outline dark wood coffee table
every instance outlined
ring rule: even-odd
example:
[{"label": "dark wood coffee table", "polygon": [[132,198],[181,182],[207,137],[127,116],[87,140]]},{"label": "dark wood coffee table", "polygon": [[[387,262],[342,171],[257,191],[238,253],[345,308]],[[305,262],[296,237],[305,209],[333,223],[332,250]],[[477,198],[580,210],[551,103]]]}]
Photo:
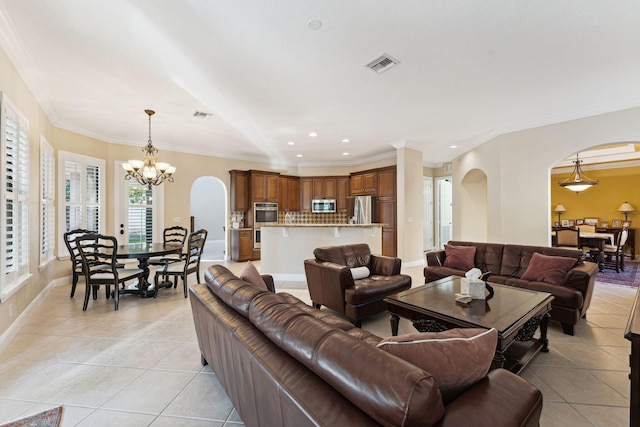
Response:
[{"label": "dark wood coffee table", "polygon": [[[518,374],[539,351],[548,352],[547,327],[553,297],[550,293],[540,292],[490,283],[495,293],[490,300],[474,300],[468,304],[456,303],[454,294],[460,292],[460,278],[452,276],[395,294],[385,298],[390,316],[392,334],[397,336],[399,317],[414,321],[414,325],[422,332],[464,327],[469,328],[495,328],[498,333],[498,341],[492,369],[503,367]],[[539,326],[540,338],[534,340],[533,336]]]}]

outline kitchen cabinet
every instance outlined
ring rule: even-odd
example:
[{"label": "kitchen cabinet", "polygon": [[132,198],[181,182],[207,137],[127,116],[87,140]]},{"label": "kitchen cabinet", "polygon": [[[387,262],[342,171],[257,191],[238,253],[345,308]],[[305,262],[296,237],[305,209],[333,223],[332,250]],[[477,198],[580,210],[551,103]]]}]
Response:
[{"label": "kitchen cabinet", "polygon": [[377,169],[372,171],[366,171],[354,173],[351,174],[351,196],[362,195],[376,195],[377,191]]},{"label": "kitchen cabinet", "polygon": [[256,171],[251,170],[249,173],[251,179],[250,198],[253,203],[260,202],[267,202],[278,203],[278,178],[279,174],[275,173]]},{"label": "kitchen cabinet", "polygon": [[231,229],[231,259],[236,262],[246,261],[254,259],[253,254],[253,229],[249,228],[244,228],[242,229]]},{"label": "kitchen cabinet", "polygon": [[384,168],[377,169],[377,204],[378,222],[385,224],[382,230],[382,255],[397,257],[397,180],[396,165]]},{"label": "kitchen cabinet", "polygon": [[311,212],[312,208],[311,203],[313,196],[313,178],[301,178],[299,183],[300,187],[300,212]]},{"label": "kitchen cabinet", "polygon": [[243,212],[249,209],[248,193],[249,189],[248,173],[245,171],[231,170],[230,172],[230,210],[233,212]]},{"label": "kitchen cabinet", "polygon": [[279,189],[278,194],[279,211],[290,212],[296,212],[300,210],[300,194],[299,178],[291,176],[280,176],[278,179],[278,185]]},{"label": "kitchen cabinet", "polygon": [[349,188],[349,177],[338,177],[336,180],[336,208],[337,212],[342,213],[346,213],[348,208],[347,201],[348,194]]}]

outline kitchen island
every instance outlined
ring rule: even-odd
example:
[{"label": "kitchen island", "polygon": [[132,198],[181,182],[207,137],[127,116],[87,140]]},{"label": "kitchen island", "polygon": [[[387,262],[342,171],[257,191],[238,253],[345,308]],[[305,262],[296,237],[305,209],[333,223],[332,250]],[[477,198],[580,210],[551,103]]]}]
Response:
[{"label": "kitchen island", "polygon": [[261,227],[261,274],[272,274],[276,280],[285,281],[306,281],[304,269],[304,259],[314,258],[313,251],[316,247],[342,245],[358,243],[368,243],[372,254],[382,254],[382,224],[305,224],[295,223],[287,224],[280,224],[265,225]]}]

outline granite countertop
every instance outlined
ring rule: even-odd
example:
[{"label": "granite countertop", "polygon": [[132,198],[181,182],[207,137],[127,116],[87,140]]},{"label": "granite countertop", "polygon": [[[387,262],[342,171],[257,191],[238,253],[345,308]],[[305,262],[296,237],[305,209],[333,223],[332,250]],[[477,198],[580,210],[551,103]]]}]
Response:
[{"label": "granite countertop", "polygon": [[382,227],[386,225],[381,223],[361,224],[349,224],[345,223],[323,224],[295,223],[279,223],[277,224],[269,224],[261,225],[261,227],[303,227],[308,228],[331,227],[344,227],[359,228]]}]

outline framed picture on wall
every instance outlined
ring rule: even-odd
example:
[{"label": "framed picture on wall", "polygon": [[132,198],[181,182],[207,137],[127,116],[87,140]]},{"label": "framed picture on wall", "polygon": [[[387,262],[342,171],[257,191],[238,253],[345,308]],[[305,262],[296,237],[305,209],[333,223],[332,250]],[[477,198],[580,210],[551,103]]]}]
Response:
[{"label": "framed picture on wall", "polygon": [[616,228],[620,228],[622,225],[622,220],[618,219],[614,219],[611,221],[612,227]]},{"label": "framed picture on wall", "polygon": [[575,225],[575,221],[573,220],[568,220],[568,226],[570,227],[574,227]]},{"label": "framed picture on wall", "polygon": [[596,227],[600,226],[599,225],[599,218],[584,218],[584,223],[588,225],[592,225]]},{"label": "framed picture on wall", "polygon": [[566,220],[562,220],[561,225],[562,223],[562,227],[569,227],[569,220],[565,219]]},{"label": "framed picture on wall", "polygon": [[627,228],[631,226],[631,221],[623,221],[622,223],[622,227],[625,228]]},{"label": "framed picture on wall", "polygon": [[603,228],[608,228],[609,226],[609,222],[605,221],[601,222],[600,226]]},{"label": "framed picture on wall", "polygon": [[577,226],[584,224],[584,220],[582,219],[577,219],[576,218],[575,223]]}]

